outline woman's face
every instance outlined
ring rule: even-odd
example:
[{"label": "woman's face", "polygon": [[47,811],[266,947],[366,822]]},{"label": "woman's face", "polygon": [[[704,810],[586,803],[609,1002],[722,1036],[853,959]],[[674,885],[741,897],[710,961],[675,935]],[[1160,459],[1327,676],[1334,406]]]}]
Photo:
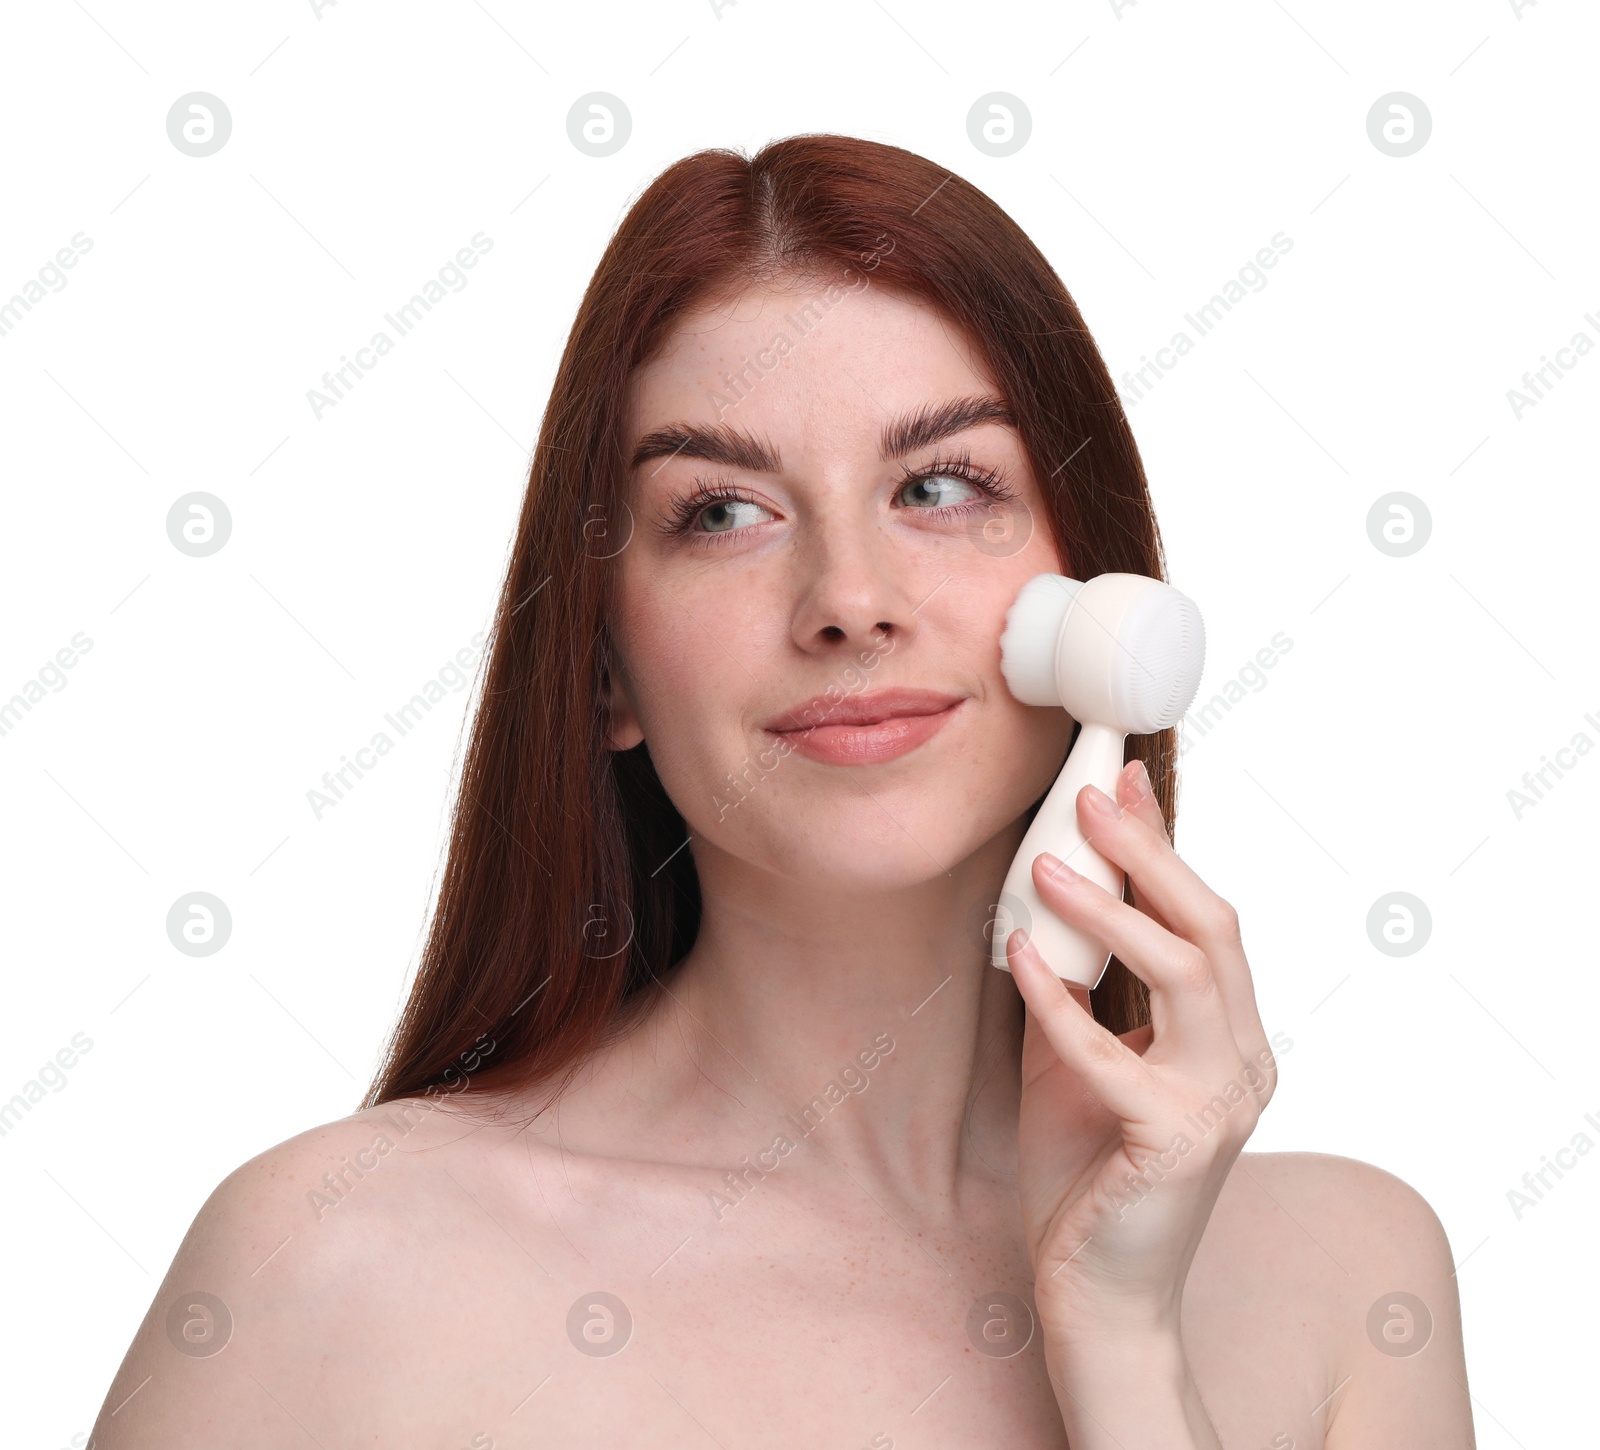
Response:
[{"label": "woman's face", "polygon": [[1067,572],[1049,536],[1045,499],[1012,426],[990,415],[1000,398],[956,327],[927,305],[852,274],[842,283],[791,283],[781,292],[759,286],[684,316],[659,356],[637,372],[629,415],[631,535],[617,558],[612,685],[612,743],[626,749],[644,738],[659,777],[692,831],[698,865],[708,845],[766,873],[853,892],[909,887],[945,875],[1007,829],[1052,782],[1071,735],[1066,712],[1017,703],[1001,677],[999,643],[1005,615],[1023,583],[1039,572]]}]

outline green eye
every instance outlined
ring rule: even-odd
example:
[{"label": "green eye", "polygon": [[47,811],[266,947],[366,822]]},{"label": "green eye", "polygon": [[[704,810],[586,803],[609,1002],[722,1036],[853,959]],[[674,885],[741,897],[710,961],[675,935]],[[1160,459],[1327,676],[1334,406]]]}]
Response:
[{"label": "green eye", "polygon": [[[902,506],[917,511],[940,514],[941,519],[952,523],[969,515],[1013,502],[1018,496],[995,468],[978,468],[964,455],[950,459],[936,458],[922,465],[922,472],[904,471],[893,494]],[[683,539],[695,546],[711,547],[773,517],[770,509],[729,482],[697,480],[689,494],[670,501],[657,527],[668,538]]]},{"label": "green eye", "polygon": [[728,532],[734,530],[736,510],[760,510],[760,506],[746,501],[730,498],[724,498],[708,506],[700,513],[699,518],[703,525],[702,532]]},{"label": "green eye", "polygon": [[914,507],[937,507],[946,505],[955,500],[950,496],[958,489],[974,490],[974,485],[966,480],[950,475],[929,475],[909,481],[901,491],[901,496]]}]

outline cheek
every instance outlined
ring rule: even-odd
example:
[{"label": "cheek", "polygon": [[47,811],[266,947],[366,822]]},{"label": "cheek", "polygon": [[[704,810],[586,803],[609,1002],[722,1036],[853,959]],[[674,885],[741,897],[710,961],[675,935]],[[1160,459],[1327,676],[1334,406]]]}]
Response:
[{"label": "cheek", "polygon": [[952,586],[937,596],[947,609],[931,621],[936,635],[973,669],[983,686],[983,715],[979,735],[983,757],[977,761],[976,789],[989,794],[987,804],[1003,813],[1023,810],[1051,787],[1065,759],[1075,722],[1065,709],[1027,705],[1011,695],[1003,675],[999,642],[1007,612],[1023,585],[1040,572],[1057,572],[1057,559],[1049,543],[1038,541],[1015,558],[1016,567],[999,576],[974,579],[959,595]]},{"label": "cheek", "polygon": [[1066,758],[1075,723],[1066,710],[1018,705],[1026,718],[1017,726],[1025,745],[1016,771],[1022,787],[1019,793],[1026,798],[1023,808],[1047,792],[1054,783]]},{"label": "cheek", "polygon": [[684,600],[684,608],[667,598],[663,609],[638,612],[630,617],[624,650],[639,716],[649,753],[664,787],[687,820],[693,814],[692,797],[708,801],[718,782],[738,765],[738,756],[746,747],[742,722],[749,710],[759,665],[755,652]]}]

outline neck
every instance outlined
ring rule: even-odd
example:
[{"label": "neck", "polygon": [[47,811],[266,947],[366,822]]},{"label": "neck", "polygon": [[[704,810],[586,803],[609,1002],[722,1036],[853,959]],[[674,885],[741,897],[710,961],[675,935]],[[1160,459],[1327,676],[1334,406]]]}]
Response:
[{"label": "neck", "polygon": [[912,886],[800,882],[757,869],[696,838],[694,845],[704,907],[696,945],[673,972],[651,1036],[655,1058],[681,1061],[696,1141],[731,1165],[786,1136],[799,1150],[793,1159],[829,1171],[842,1166],[873,1197],[936,1217],[957,1213],[963,1193],[1014,1177],[1024,1004],[1010,974],[991,967],[984,921],[1021,839],[1021,822],[949,871]]}]

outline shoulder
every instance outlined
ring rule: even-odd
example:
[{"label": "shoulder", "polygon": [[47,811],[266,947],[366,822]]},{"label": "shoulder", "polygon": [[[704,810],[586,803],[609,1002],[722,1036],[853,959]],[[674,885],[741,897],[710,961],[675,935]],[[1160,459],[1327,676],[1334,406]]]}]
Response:
[{"label": "shoulder", "polygon": [[441,1105],[422,1099],[407,1099],[354,1113],[309,1129],[250,1158],[222,1179],[201,1207],[179,1252],[180,1264],[186,1254],[207,1262],[224,1253],[249,1260],[253,1278],[295,1242],[303,1247],[282,1264],[279,1278],[290,1280],[307,1265],[361,1252],[382,1251],[383,1239],[426,1186],[418,1171],[427,1154],[433,1171],[444,1171],[451,1158],[450,1147],[471,1132],[471,1126]]},{"label": "shoulder", "polygon": [[1391,1437],[1413,1428],[1470,1425],[1460,1305],[1452,1245],[1438,1213],[1414,1186],[1374,1164],[1329,1153],[1242,1153],[1224,1191],[1232,1204],[1230,1232],[1249,1245],[1251,1261],[1289,1286],[1302,1310],[1315,1315],[1329,1392],[1328,1447],[1362,1443],[1362,1436]]},{"label": "shoulder", "polygon": [[1339,1155],[1305,1152],[1261,1153],[1241,1153],[1224,1190],[1234,1231],[1276,1253],[1303,1263],[1309,1275],[1326,1282],[1332,1291],[1360,1291],[1374,1279],[1403,1268],[1408,1275],[1452,1276],[1451,1248],[1443,1224],[1425,1197],[1406,1181],[1373,1164]]},{"label": "shoulder", "polygon": [[1378,1249],[1384,1243],[1402,1242],[1406,1248],[1418,1250],[1448,1246],[1442,1223],[1423,1195],[1402,1179],[1374,1164],[1339,1155],[1309,1152],[1247,1153],[1241,1153],[1229,1185],[1266,1198],[1280,1213],[1299,1212],[1323,1221],[1332,1237]]},{"label": "shoulder", "polygon": [[[241,1447],[282,1443],[286,1412],[267,1387],[290,1388],[302,1417],[331,1396],[352,1394],[346,1362],[359,1358],[369,1379],[375,1366],[403,1366],[414,1358],[414,1325],[402,1297],[417,1293],[415,1272],[398,1272],[407,1244],[414,1248],[419,1222],[438,1221],[453,1162],[459,1165],[472,1124],[427,1099],[409,1099],[315,1126],[246,1160],[220,1181],[197,1211],[110,1387],[91,1441],[102,1450],[210,1445],[219,1424],[227,1424],[229,1443]],[[381,1397],[386,1387],[375,1380],[365,1391]]]}]

